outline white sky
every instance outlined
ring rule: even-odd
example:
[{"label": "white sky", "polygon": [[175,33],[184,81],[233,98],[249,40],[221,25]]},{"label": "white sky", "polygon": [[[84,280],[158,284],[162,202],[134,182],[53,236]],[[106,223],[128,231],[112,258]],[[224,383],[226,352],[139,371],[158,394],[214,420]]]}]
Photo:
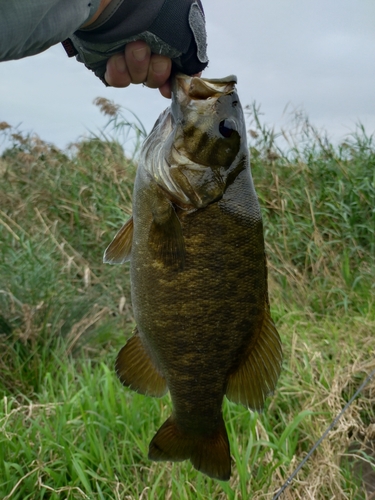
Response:
[{"label": "white sky", "polygon": [[[261,105],[265,122],[277,126],[288,121],[288,114],[283,110],[302,107],[314,125],[325,128],[334,140],[354,131],[355,124],[361,121],[370,135],[375,131],[375,0],[203,0],[206,15],[210,64],[203,76],[216,78],[235,73],[238,77],[238,91],[243,106],[254,101]],[[67,57],[61,46],[56,46],[42,54],[19,61],[0,63],[0,121],[6,121],[12,125],[20,124],[20,130],[37,133],[41,138],[63,148],[90,130],[96,132],[107,122],[92,102],[96,96],[107,97],[135,112],[149,131],[159,114],[169,103],[155,91],[139,86],[123,89],[107,88],[81,64]]]}]

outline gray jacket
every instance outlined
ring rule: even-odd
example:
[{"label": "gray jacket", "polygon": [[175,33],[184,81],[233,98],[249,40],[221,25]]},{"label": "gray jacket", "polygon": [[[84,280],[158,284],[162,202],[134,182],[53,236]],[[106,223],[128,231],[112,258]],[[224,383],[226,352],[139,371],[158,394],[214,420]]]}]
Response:
[{"label": "gray jacket", "polygon": [[0,61],[14,60],[37,54],[62,41],[69,37],[92,17],[99,7],[100,0],[0,0]]}]

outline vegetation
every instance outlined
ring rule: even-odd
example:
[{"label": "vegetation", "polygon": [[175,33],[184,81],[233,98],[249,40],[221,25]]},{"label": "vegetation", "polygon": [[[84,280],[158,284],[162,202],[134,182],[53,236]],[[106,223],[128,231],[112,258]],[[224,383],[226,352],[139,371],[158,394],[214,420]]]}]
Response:
[{"label": "vegetation", "polygon": [[[224,409],[233,457],[233,475],[229,483],[214,481],[195,471],[188,462],[173,464],[147,461],[148,442],[171,411],[169,396],[157,400],[135,394],[119,385],[113,370],[114,358],[135,325],[130,304],[128,267],[102,265],[103,250],[131,211],[131,192],[137,162],[126,158],[115,134],[79,141],[64,153],[34,136],[26,136],[3,122],[0,128],[9,145],[0,157],[0,497],[5,500],[46,499],[271,499],[375,366],[375,145],[361,127],[336,148],[301,115],[291,130],[278,134],[261,123],[259,109],[254,105],[248,109],[253,176],[263,211],[269,265],[271,306],[284,345],[284,366],[276,392],[261,415],[225,401]],[[360,474],[375,464],[370,447],[375,438],[375,383],[372,379],[303,468],[282,497],[286,499],[363,499],[370,491]],[[118,131],[130,124],[121,118],[121,110],[102,100],[96,103],[107,113]],[[135,128],[138,139],[143,133],[141,125]]]}]

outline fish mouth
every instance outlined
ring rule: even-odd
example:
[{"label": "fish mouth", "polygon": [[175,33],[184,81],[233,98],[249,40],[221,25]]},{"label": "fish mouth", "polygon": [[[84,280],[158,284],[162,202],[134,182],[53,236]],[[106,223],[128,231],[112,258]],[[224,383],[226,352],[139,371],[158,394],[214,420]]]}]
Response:
[{"label": "fish mouth", "polygon": [[237,77],[234,75],[230,75],[226,77],[218,79],[208,79],[195,76],[189,76],[178,72],[172,79],[172,91],[179,101],[187,99],[204,100],[211,98],[217,98],[221,96],[232,92],[234,89],[237,82]]}]

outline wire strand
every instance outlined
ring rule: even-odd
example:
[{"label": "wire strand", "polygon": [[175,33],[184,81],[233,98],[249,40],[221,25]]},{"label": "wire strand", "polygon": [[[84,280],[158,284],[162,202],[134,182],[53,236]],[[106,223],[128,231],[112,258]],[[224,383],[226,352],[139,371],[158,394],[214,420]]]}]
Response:
[{"label": "wire strand", "polygon": [[375,368],[367,377],[351,398],[319,439],[294,471],[289,477],[273,498],[272,500],[277,500],[286,489],[288,487],[289,487],[292,481],[297,474],[305,464],[317,448],[336,424],[355,399],[369,382],[375,374]]}]

